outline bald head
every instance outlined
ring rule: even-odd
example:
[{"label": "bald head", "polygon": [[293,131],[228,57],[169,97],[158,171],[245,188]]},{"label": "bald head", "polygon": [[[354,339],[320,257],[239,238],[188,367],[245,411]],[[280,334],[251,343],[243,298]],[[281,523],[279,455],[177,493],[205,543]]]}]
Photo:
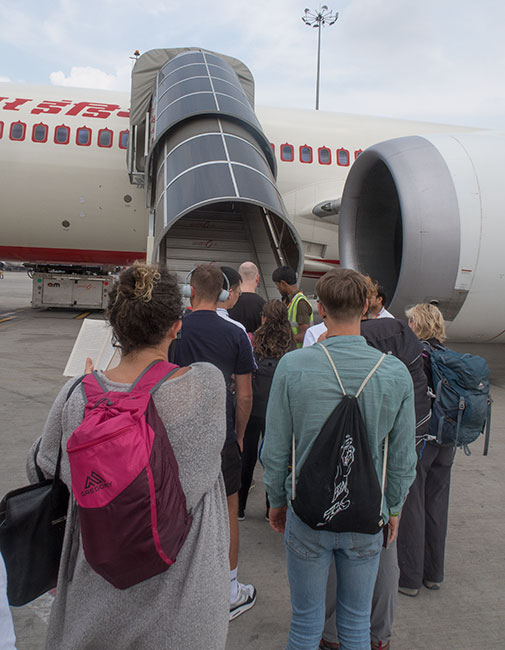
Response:
[{"label": "bald head", "polygon": [[239,269],[239,273],[242,279],[242,283],[241,288],[243,292],[255,293],[259,279],[259,272],[257,266],[253,262],[247,261],[240,265]]}]

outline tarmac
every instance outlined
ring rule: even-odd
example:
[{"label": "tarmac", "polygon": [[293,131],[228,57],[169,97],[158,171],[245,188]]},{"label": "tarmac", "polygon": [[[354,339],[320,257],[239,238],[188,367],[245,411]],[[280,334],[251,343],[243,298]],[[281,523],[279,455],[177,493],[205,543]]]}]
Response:
[{"label": "tarmac", "polygon": [[[505,647],[504,623],[505,619],[505,436],[505,345],[452,345],[452,347],[485,356],[491,369],[493,417],[489,456],[482,457],[482,439],[474,443],[470,458],[458,451],[452,475],[445,581],[438,593],[423,589],[415,599],[400,595],[390,650],[470,650],[476,648],[491,650]],[[31,282],[23,273],[7,272],[0,283],[0,410],[4,424],[0,431],[0,496],[27,483],[24,467],[26,454],[34,439],[41,434],[47,414],[55,397],[65,380],[62,372],[81,323],[82,313],[55,309],[35,311],[30,308]],[[226,650],[279,650],[285,647],[290,619],[290,603],[282,537],[271,529],[264,518],[264,492],[261,470],[258,466],[244,521],[240,523],[240,549],[239,580],[254,583],[258,591],[257,604],[230,624]],[[16,632],[18,650],[43,650],[52,596],[46,595],[26,606],[12,609]],[[139,626],[142,619],[142,604],[139,604]]]}]

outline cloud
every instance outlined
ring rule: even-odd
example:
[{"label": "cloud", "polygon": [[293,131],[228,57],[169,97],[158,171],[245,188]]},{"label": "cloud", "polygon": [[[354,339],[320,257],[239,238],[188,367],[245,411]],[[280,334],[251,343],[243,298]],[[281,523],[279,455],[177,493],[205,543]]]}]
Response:
[{"label": "cloud", "polygon": [[131,66],[127,65],[116,70],[116,73],[108,73],[95,67],[85,66],[73,66],[68,76],[62,71],[55,71],[50,73],[49,77],[52,84],[59,86],[72,87],[91,88],[107,90],[129,90],[130,84]]}]

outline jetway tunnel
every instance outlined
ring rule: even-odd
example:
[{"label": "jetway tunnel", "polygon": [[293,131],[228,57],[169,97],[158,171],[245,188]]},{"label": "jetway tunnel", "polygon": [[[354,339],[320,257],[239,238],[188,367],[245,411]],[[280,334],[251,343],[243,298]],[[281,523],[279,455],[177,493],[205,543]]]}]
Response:
[{"label": "jetway tunnel", "polygon": [[202,50],[152,50],[138,59],[133,72],[132,91],[130,178],[144,180],[148,205],[151,210],[150,237],[153,261],[161,261],[178,273],[181,283],[188,272],[198,264],[212,262],[237,268],[242,261],[250,260],[257,264],[261,277],[259,291],[267,299],[278,295],[271,279],[273,269],[284,264],[291,266],[301,275],[303,260],[301,241],[288,215],[275,182],[276,164],[272,149],[253,110],[254,82],[248,69],[240,61]]}]

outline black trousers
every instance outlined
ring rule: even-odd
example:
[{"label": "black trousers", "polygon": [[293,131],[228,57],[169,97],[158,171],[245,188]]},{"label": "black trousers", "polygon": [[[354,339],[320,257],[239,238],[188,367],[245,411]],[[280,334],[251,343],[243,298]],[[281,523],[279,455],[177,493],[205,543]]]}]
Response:
[{"label": "black trousers", "polygon": [[400,569],[400,586],[415,589],[421,588],[423,579],[433,582],[442,582],[444,577],[444,558],[448,516],[450,477],[454,456],[454,448],[441,446],[433,442],[420,443],[418,447],[418,458],[416,479],[411,487],[400,517],[398,540],[398,561]]},{"label": "black trousers", "polygon": [[246,507],[249,490],[251,485],[255,466],[258,458],[258,449],[260,437],[264,434],[265,422],[265,418],[251,415],[244,436],[242,458],[242,464],[241,487],[239,491],[239,511],[244,511]]}]

